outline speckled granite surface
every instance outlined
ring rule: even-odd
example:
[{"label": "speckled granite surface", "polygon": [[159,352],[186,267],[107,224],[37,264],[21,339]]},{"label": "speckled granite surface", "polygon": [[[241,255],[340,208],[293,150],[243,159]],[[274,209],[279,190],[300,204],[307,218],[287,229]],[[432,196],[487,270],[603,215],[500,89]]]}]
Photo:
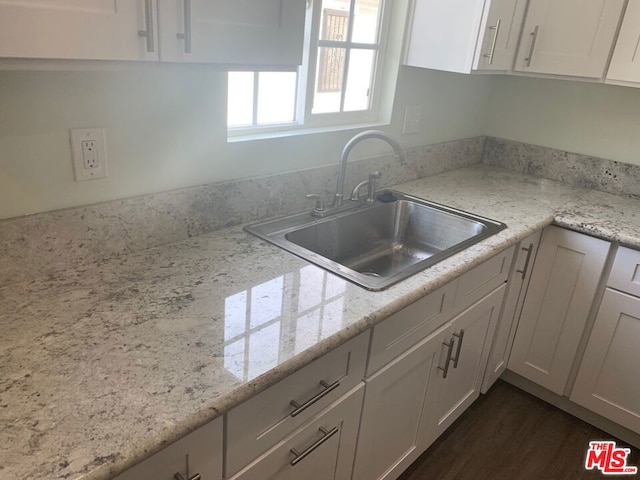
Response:
[{"label": "speckled granite surface", "polygon": [[[89,263],[141,251],[148,248],[181,240],[230,226],[300,211],[313,204],[304,197],[308,193],[317,193],[331,199],[335,189],[336,164],[322,167],[262,177],[251,178],[136,197],[35,215],[0,221],[0,286],[42,274],[54,274],[63,269],[80,267]],[[381,186],[394,185],[480,162],[485,138],[479,137],[410,149],[405,152],[405,161],[400,163],[394,155],[386,155],[349,162],[346,183],[346,192],[375,170],[382,171]]]},{"label": "speckled granite surface", "polygon": [[557,218],[559,222],[608,239],[628,239],[640,233],[640,220],[628,211],[638,211],[640,201],[585,190],[514,172],[478,165],[399,185],[398,189],[417,196],[450,205],[505,222],[510,228],[382,292],[368,292],[309,264],[234,227],[111,259],[0,286],[0,479],[106,479],[203,424],[388,316]]}]

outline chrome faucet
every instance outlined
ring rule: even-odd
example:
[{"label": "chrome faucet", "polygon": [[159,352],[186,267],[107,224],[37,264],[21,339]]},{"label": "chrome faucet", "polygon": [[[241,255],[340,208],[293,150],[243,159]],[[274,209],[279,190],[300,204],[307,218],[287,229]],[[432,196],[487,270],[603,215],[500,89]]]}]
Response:
[{"label": "chrome faucet", "polygon": [[404,161],[404,155],[400,145],[394,138],[384,132],[376,130],[367,130],[356,135],[349,140],[345,146],[342,153],[339,169],[335,196],[332,204],[333,208],[342,207],[344,199],[344,185],[345,181],[348,158],[351,151],[359,142],[371,138],[376,138],[387,142],[392,148],[400,161]]}]

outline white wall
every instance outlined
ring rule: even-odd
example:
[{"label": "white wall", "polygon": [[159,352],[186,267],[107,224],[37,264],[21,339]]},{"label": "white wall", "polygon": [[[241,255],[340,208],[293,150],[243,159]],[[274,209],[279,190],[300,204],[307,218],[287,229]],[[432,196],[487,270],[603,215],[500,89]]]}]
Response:
[{"label": "white wall", "polygon": [[[198,68],[158,66],[105,71],[0,71],[0,218],[4,218],[212,182],[337,163],[343,145],[355,132],[351,131],[228,144],[226,140],[225,74]],[[473,77],[404,67],[400,72],[392,124],[387,130],[398,137],[403,146],[410,147],[481,135],[492,84],[490,77]],[[109,178],[74,183],[67,129],[75,127],[102,127],[106,129]],[[405,104],[418,104],[424,107],[421,133],[399,135]],[[354,150],[355,157],[378,153],[389,149],[382,141]]]},{"label": "white wall", "polygon": [[484,130],[485,134],[624,162],[640,165],[640,89],[579,82],[535,78],[496,76],[494,80],[492,96]]}]

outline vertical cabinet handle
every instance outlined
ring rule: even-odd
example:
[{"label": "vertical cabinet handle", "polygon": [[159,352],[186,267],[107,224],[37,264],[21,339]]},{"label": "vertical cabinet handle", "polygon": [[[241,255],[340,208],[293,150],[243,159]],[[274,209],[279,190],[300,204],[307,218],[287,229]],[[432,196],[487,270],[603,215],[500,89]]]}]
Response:
[{"label": "vertical cabinet handle", "polygon": [[[455,356],[452,358],[453,362],[453,368],[457,368],[460,357],[460,355],[465,333],[464,329],[461,329],[459,334],[457,333],[453,333],[454,337],[458,338],[458,343]],[[453,338],[452,341],[453,343]]]},{"label": "vertical cabinet handle", "polygon": [[486,58],[488,58],[488,65],[492,65],[494,56],[501,23],[501,21],[499,18],[495,26],[490,26],[489,29],[494,31],[493,37],[489,53],[482,55]]},{"label": "vertical cabinet handle", "polygon": [[539,27],[540,26],[536,25],[533,32],[531,34],[532,37],[529,52],[527,57],[525,58],[526,66],[529,67],[531,66],[532,59],[536,44]]},{"label": "vertical cabinet handle", "polygon": [[522,270],[518,269],[516,272],[521,274],[522,281],[523,279],[524,281],[527,272],[534,245],[533,243],[530,243],[528,248],[522,247],[522,250],[527,251],[527,254],[524,266]]},{"label": "vertical cabinet handle", "polygon": [[178,33],[177,38],[184,40],[184,54],[192,54],[192,36],[191,13],[191,0],[183,0],[184,33]]},{"label": "vertical cabinet handle", "polygon": [[445,347],[447,347],[447,353],[444,367],[439,366],[438,364],[438,369],[443,371],[443,379],[446,379],[448,374],[449,366],[451,361],[453,350],[453,346],[454,342],[452,338],[449,342],[442,342]]},{"label": "vertical cabinet handle", "polygon": [[145,24],[146,30],[142,30],[138,31],[138,35],[146,38],[146,49],[148,53],[153,53],[155,49],[154,42],[153,12],[153,0],[145,0]]},{"label": "vertical cabinet handle", "polygon": [[318,383],[325,389],[320,392],[304,403],[300,405],[297,401],[293,400],[290,401],[290,405],[296,409],[290,413],[290,417],[295,417],[311,406],[317,402],[325,396],[340,386],[340,381],[335,381],[334,383],[330,384],[322,380]]},{"label": "vertical cabinet handle", "polygon": [[295,466],[314,451],[327,441],[339,431],[338,425],[329,431],[322,427],[319,427],[319,431],[324,435],[301,453],[296,448],[291,448],[290,451],[295,457],[290,463],[291,466]]}]

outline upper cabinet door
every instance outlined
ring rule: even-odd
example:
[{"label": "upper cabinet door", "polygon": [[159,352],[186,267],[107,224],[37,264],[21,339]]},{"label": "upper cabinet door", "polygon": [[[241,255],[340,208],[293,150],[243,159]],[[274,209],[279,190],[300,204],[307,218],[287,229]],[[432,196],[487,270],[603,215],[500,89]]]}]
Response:
[{"label": "upper cabinet door", "polygon": [[492,71],[508,71],[512,69],[522,26],[526,5],[526,0],[494,0],[489,3],[489,8],[485,10],[480,39],[475,57],[474,69]]},{"label": "upper cabinet door", "polygon": [[[74,59],[113,60],[158,60],[157,40],[154,26],[156,21],[153,0],[0,0],[0,57],[17,58]],[[141,36],[140,32],[148,36]]]},{"label": "upper cabinet door", "polygon": [[621,84],[635,83],[635,86],[640,86],[640,43],[640,0],[629,0],[610,66],[606,78],[606,83],[623,83]]},{"label": "upper cabinet door", "polygon": [[163,61],[227,64],[228,65],[247,65],[292,66],[301,64],[305,20],[306,0],[158,0],[160,14],[161,48]]},{"label": "upper cabinet door", "polygon": [[536,0],[529,3],[516,63],[514,69],[518,71],[595,78],[602,78],[604,74],[624,5],[624,0]]}]

